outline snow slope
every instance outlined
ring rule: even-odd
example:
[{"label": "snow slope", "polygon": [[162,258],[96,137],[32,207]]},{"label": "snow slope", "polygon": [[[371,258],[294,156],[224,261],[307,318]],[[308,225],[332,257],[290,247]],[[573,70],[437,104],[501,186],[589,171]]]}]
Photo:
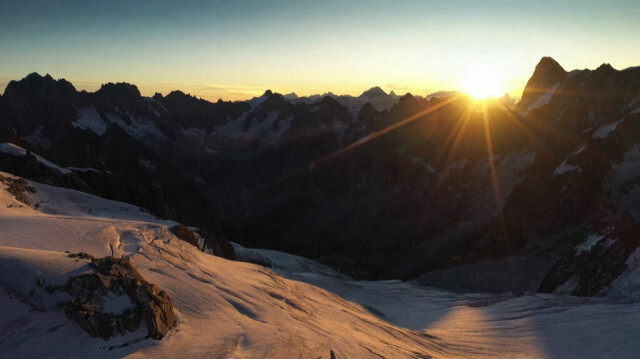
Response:
[{"label": "snow slope", "polygon": [[[5,190],[0,197],[0,261],[3,265],[0,280],[5,293],[0,296],[0,327],[3,333],[0,342],[0,357],[120,357],[130,355],[135,358],[216,357],[256,358],[329,357],[332,350],[341,357],[370,357],[374,352],[386,357],[412,357],[437,350],[439,342],[420,333],[396,327],[372,315],[362,307],[344,300],[334,294],[307,284],[285,279],[260,266],[221,259],[201,252],[171,235],[165,224],[151,218],[142,221],[137,212],[133,216],[125,203],[119,205],[90,196],[80,198],[77,192],[67,193],[36,184],[37,195],[51,200],[40,207],[51,214],[39,212],[16,201]],[[107,341],[91,338],[51,304],[44,313],[32,308],[41,301],[51,302],[46,292],[38,289],[35,281],[41,274],[47,283],[78,272],[64,252],[87,252],[96,256],[109,255],[113,249],[115,256],[126,255],[145,278],[165,290],[173,300],[179,322],[179,326],[161,341],[144,340],[144,334],[133,333]],[[32,289],[36,290],[35,297],[30,295]]]},{"label": "snow slope", "polygon": [[[133,206],[67,190],[32,183],[38,191],[31,197],[32,203],[40,203],[37,210],[18,202],[0,186],[0,352],[1,358],[121,358],[331,358],[380,358],[469,357],[634,357],[639,350],[640,304],[632,302],[617,303],[608,298],[577,298],[552,295],[460,294],[396,281],[366,282],[353,281],[310,260],[277,252],[236,247],[241,258],[258,258],[279,273],[255,264],[230,261],[203,253],[174,237],[167,228],[173,223],[160,221]],[[67,278],[85,270],[84,263],[68,257],[64,251],[89,253],[95,256],[113,255],[128,257],[146,279],[166,291],[173,301],[179,324],[162,341],[147,340],[143,329],[107,341],[91,337],[66,317],[56,304],[60,298],[52,297],[35,282],[41,276],[46,283],[64,283]],[[112,310],[117,311],[121,303],[115,297]]]},{"label": "snow slope", "polygon": [[272,251],[249,249],[243,249],[237,253],[240,259],[253,259],[257,255],[267,262],[279,262],[277,271],[286,277],[309,283],[333,292],[345,299],[362,305],[375,315],[396,326],[424,332],[444,341],[443,345],[450,351],[434,353],[435,357],[461,356],[466,357],[537,358],[635,358],[640,346],[640,338],[637,333],[640,317],[640,304],[636,302],[640,296],[640,252],[636,252],[629,260],[635,262],[611,289],[611,298],[584,298],[546,294],[531,294],[516,296],[511,293],[496,294],[470,293],[461,294],[394,280],[373,282],[344,280],[319,274],[317,269],[312,273],[304,269],[315,266],[300,264],[300,257]]}]

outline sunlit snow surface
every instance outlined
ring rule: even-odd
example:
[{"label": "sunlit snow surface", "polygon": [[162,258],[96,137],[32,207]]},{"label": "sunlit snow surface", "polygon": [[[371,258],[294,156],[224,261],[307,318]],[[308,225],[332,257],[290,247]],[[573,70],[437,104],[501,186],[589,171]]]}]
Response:
[{"label": "sunlit snow surface", "polygon": [[[194,247],[173,237],[166,227],[172,223],[160,221],[131,205],[104,200],[77,192],[34,184],[38,191],[32,198],[33,203],[41,202],[39,212],[20,203],[0,187],[0,357],[7,358],[312,358],[330,358],[332,350],[337,358],[501,357],[604,358],[635,358],[640,351],[640,303],[616,301],[611,298],[580,298],[538,294],[516,297],[510,294],[460,294],[396,281],[366,282],[353,281],[312,261],[278,252],[237,248],[240,257],[259,261],[273,268],[269,269],[254,264],[229,261],[200,252]],[[59,298],[51,298],[35,281],[41,275],[46,283],[63,283],[66,277],[86,271],[83,262],[67,257],[65,250],[103,256],[112,253],[127,256],[146,279],[167,291],[175,306],[179,324],[161,341],[146,340],[144,329],[108,341],[90,337],[54,305]],[[635,265],[627,275],[631,290],[637,286],[638,271]],[[114,312],[124,304],[122,298],[112,298]]]}]

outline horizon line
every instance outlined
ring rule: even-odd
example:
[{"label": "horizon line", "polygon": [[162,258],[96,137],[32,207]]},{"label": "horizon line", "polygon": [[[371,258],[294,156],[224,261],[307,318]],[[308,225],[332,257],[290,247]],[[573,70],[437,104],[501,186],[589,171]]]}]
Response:
[{"label": "horizon line", "polygon": [[[301,98],[316,96],[321,96],[334,95],[338,97],[347,96],[357,98],[367,91],[376,88],[380,88],[385,94],[389,95],[393,92],[396,96],[401,97],[409,94],[416,96],[425,98],[438,93],[466,94],[463,90],[445,89],[434,90],[427,89],[412,91],[408,88],[403,87],[397,88],[386,86],[375,85],[362,90],[359,94],[341,93],[332,90],[307,94],[303,90],[303,94],[298,94],[298,91],[288,91],[272,90],[272,88],[266,88],[261,90],[256,87],[246,87],[248,91],[242,91],[234,90],[234,86],[198,85],[185,85],[173,84],[139,85],[135,83],[126,81],[113,81],[101,82],[76,80],[70,80],[65,77],[55,77],[48,72],[43,75],[37,71],[33,71],[19,79],[0,78],[0,88],[3,88],[2,95],[3,97],[10,82],[14,81],[18,82],[23,80],[32,74],[36,74],[41,77],[49,76],[56,81],[64,80],[72,84],[78,92],[85,91],[89,93],[96,93],[103,85],[112,84],[125,83],[136,87],[140,93],[142,97],[152,98],[156,93],[164,97],[173,92],[178,91],[190,96],[212,103],[220,101],[227,102],[242,102],[263,96],[267,91],[284,96],[294,94]],[[185,90],[184,87],[189,87],[204,90],[220,90],[243,93],[239,96],[208,96],[197,93],[201,91]],[[526,86],[510,88],[506,90],[503,96],[494,96],[500,98],[506,95],[510,98],[519,101]]]}]

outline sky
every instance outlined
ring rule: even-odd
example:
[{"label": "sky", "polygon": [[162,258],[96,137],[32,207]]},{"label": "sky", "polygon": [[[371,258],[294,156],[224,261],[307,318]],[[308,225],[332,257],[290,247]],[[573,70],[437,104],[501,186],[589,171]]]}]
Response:
[{"label": "sky", "polygon": [[479,73],[490,74],[511,96],[518,97],[541,57],[552,56],[567,70],[597,67],[604,62],[618,69],[640,65],[640,0],[602,1],[497,1],[410,1],[332,1],[175,1],[115,1],[0,0],[0,92],[11,79],[20,79],[32,72],[68,79],[78,89],[94,91],[107,82],[135,83],[144,95],[164,94],[177,89],[208,100],[239,100],[261,95],[265,90],[302,95],[329,92],[357,95],[370,87],[379,86],[388,91],[424,95],[441,90],[464,90],[467,78]]}]

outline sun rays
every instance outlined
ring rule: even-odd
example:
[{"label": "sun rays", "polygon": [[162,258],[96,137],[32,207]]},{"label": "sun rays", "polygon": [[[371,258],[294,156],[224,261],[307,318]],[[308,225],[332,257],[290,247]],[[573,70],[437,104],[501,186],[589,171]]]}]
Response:
[{"label": "sun rays", "polygon": [[[499,233],[503,241],[504,249],[508,254],[512,250],[504,215],[504,200],[501,194],[501,187],[496,164],[497,158],[495,151],[495,135],[501,126],[506,126],[516,133],[512,134],[526,139],[535,145],[540,145],[540,141],[536,137],[522,122],[522,118],[515,113],[498,99],[491,99],[475,100],[462,95],[456,95],[448,98],[417,113],[378,131],[361,138],[342,148],[310,164],[309,168],[324,164],[345,155],[349,152],[399,128],[417,120],[426,121],[443,121],[439,119],[438,112],[446,110],[448,106],[462,106],[458,117],[448,118],[444,121],[454,121],[442,128],[449,128],[448,132],[434,159],[439,163],[437,167],[446,172],[448,167],[465,151],[469,151],[468,141],[477,141],[476,147],[472,147],[479,158],[487,158],[489,165],[489,184],[496,210],[499,229]],[[464,147],[464,151],[460,151]]]},{"label": "sun rays", "polygon": [[501,97],[507,92],[504,84],[504,80],[498,67],[495,64],[488,62],[471,65],[467,68],[467,72],[462,85],[463,91],[477,100],[483,100],[492,97]]}]

